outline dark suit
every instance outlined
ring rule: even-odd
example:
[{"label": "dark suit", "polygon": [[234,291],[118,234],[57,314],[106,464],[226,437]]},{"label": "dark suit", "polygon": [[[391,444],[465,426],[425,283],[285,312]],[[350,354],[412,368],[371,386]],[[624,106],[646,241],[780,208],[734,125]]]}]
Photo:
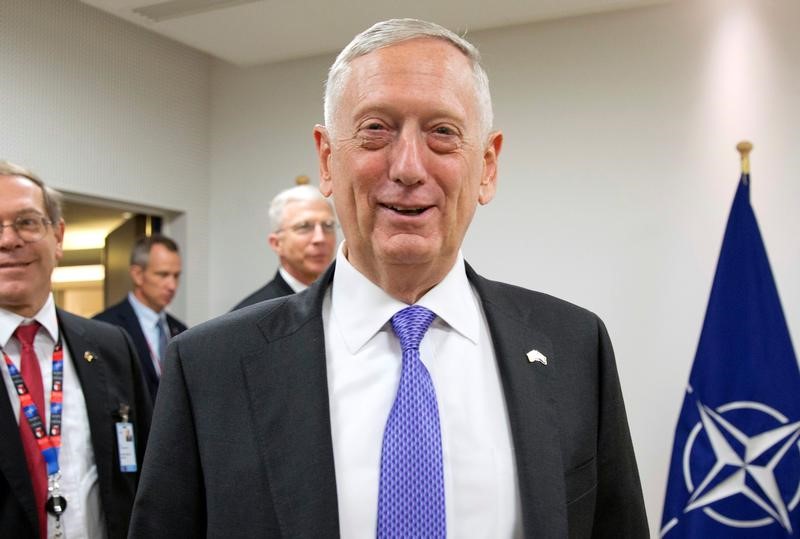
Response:
[{"label": "dark suit", "polygon": [[[93,318],[119,326],[126,330],[133,340],[141,363],[141,368],[153,402],[155,400],[159,384],[159,378],[153,363],[152,353],[135,312],[127,296],[123,301],[110,307],[104,311],[94,316]],[[171,338],[186,330],[187,326],[177,319],[167,313],[166,316]]]},{"label": "dark suit", "polygon": [[248,296],[233,307],[232,311],[234,311],[259,302],[294,294],[294,291],[281,275],[278,271],[272,281]]},{"label": "dark suit", "polygon": [[[107,324],[86,319],[58,310],[59,327],[77,373],[85,399],[98,478],[101,504],[105,514],[105,523],[109,537],[118,538],[126,536],[139,473],[121,473],[116,438],[115,423],[120,420],[119,411],[122,405],[130,406],[129,421],[133,422],[138,465],[141,469],[150,426],[152,407],[150,396],[145,387],[131,339],[122,331]],[[38,538],[38,518],[34,500],[33,488],[28,474],[17,422],[6,391],[0,391],[0,537],[17,538]]]},{"label": "dark suit", "polygon": [[[170,413],[157,414],[132,520],[131,537],[337,537],[339,530],[322,316],[323,297],[333,274],[333,267],[307,291],[246,308],[210,321],[172,341],[158,405]],[[483,279],[468,267],[468,277],[480,295],[493,340],[512,431],[525,536],[541,538],[587,537],[648,537],[640,484],[611,346],[602,322],[594,314],[546,295]],[[525,354],[535,347],[548,358],[548,365],[529,362]]]}]

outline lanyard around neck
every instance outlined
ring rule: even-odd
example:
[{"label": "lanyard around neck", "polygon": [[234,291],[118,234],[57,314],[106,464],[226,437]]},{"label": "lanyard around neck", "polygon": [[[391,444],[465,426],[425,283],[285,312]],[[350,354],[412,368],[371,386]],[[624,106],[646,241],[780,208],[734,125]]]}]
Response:
[{"label": "lanyard around neck", "polygon": [[[63,407],[63,349],[60,333],[55,345],[52,357],[52,381],[50,407],[50,423],[49,436],[46,432],[43,418],[38,409],[19,370],[14,364],[4,349],[0,346],[7,367],[20,401],[21,408],[46,463],[48,477],[59,473],[59,465],[58,460],[61,443],[61,423]],[[23,345],[20,342],[20,358]]]}]

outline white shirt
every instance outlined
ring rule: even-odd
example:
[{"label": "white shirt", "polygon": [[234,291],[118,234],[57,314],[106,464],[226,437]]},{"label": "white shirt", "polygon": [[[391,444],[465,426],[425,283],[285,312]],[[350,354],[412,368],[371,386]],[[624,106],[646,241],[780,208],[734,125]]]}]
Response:
[{"label": "white shirt", "polygon": [[[62,477],[60,483],[63,495],[67,501],[67,509],[61,517],[62,529],[67,539],[86,538],[101,538],[106,536],[104,516],[101,506],[98,475],[91,440],[90,426],[83,392],[68,348],[64,342],[63,385],[63,402],[61,444],[59,455],[59,464]],[[42,325],[34,340],[34,347],[42,374],[46,423],[49,429],[51,388],[52,384],[52,357],[59,330],[52,293],[42,308],[31,320],[0,308],[0,344],[17,368],[20,368],[20,346],[13,334],[20,324],[36,320]],[[16,421],[19,423],[20,403],[5,362],[2,363],[2,375]],[[55,528],[55,517],[48,514],[48,536],[52,538]]]},{"label": "white shirt", "polygon": [[[521,536],[521,512],[510,428],[490,333],[478,296],[467,280],[463,258],[459,252],[459,258],[444,280],[417,302],[438,315],[420,344],[420,356],[431,376],[436,391],[441,425],[448,538],[505,538]],[[323,310],[332,434],[341,536],[345,538],[373,538],[376,532],[381,450],[384,429],[399,383],[402,360],[400,344],[389,323],[390,317],[407,305],[391,297],[355,269],[345,258],[341,245],[333,281],[323,302]]]},{"label": "white shirt", "polygon": [[283,266],[279,266],[279,272],[282,277],[294,292],[299,293],[309,287],[292,276],[288,271],[283,268]]},{"label": "white shirt", "polygon": [[159,334],[157,326],[160,324],[169,340],[170,333],[166,318],[166,313],[162,311],[158,313],[140,302],[132,292],[128,292],[128,299],[137,318],[149,347],[151,355],[151,360],[158,376],[161,377],[161,367],[158,354],[159,346]]}]

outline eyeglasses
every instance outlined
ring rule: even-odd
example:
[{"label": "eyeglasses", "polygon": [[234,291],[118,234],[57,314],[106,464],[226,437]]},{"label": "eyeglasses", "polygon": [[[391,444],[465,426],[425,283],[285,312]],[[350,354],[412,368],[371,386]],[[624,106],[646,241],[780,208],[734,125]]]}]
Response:
[{"label": "eyeglasses", "polygon": [[40,240],[44,237],[47,225],[53,225],[52,221],[40,216],[19,216],[12,223],[6,224],[0,223],[0,237],[5,227],[12,227],[20,239],[27,243],[32,243]]},{"label": "eyeglasses", "polygon": [[299,235],[308,235],[314,233],[317,226],[320,226],[324,234],[334,234],[338,226],[335,220],[325,220],[323,221],[303,221],[284,228],[279,229],[275,232],[280,232],[288,229]]}]

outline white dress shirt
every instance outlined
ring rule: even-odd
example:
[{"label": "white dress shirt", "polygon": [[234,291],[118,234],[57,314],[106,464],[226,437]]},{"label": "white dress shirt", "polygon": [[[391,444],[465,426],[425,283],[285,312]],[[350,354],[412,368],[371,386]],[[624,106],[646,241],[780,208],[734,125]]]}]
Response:
[{"label": "white dress shirt", "polygon": [[128,299],[137,318],[146,340],[151,354],[151,360],[158,376],[161,377],[161,367],[159,355],[159,336],[158,325],[161,325],[168,340],[171,335],[164,311],[157,313],[139,301],[133,293],[129,291]]},{"label": "white dress shirt", "polygon": [[[444,280],[417,302],[438,315],[420,344],[420,358],[430,373],[437,396],[441,425],[447,525],[447,536],[454,538],[505,538],[521,536],[521,513],[510,427],[490,333],[479,299],[467,278],[461,253]],[[391,297],[355,269],[345,258],[342,244],[339,249],[333,282],[324,299],[323,310],[332,434],[341,536],[346,539],[374,537],[376,532],[382,438],[386,422],[398,388],[402,362],[401,347],[389,323],[390,317],[407,305]]]},{"label": "white dress shirt", "polygon": [[[59,464],[62,477],[60,482],[62,494],[67,499],[67,509],[61,517],[62,529],[66,539],[87,538],[101,538],[106,536],[104,517],[101,506],[98,475],[93,451],[89,421],[83,392],[68,348],[64,342],[63,381],[63,404],[61,438],[61,448],[59,452]],[[45,421],[49,430],[53,351],[59,335],[59,329],[53,298],[51,294],[42,309],[30,320],[0,308],[0,345],[18,369],[20,368],[20,345],[13,335],[18,325],[36,320],[42,325],[34,340],[34,348],[38,359],[44,386]],[[20,402],[7,368],[3,361],[2,375],[16,421],[19,423]],[[55,517],[48,514],[48,537],[52,537],[55,529]]]},{"label": "white dress shirt", "polygon": [[283,268],[283,266],[279,266],[279,272],[282,277],[294,292],[299,293],[309,287],[292,276],[288,271]]}]

